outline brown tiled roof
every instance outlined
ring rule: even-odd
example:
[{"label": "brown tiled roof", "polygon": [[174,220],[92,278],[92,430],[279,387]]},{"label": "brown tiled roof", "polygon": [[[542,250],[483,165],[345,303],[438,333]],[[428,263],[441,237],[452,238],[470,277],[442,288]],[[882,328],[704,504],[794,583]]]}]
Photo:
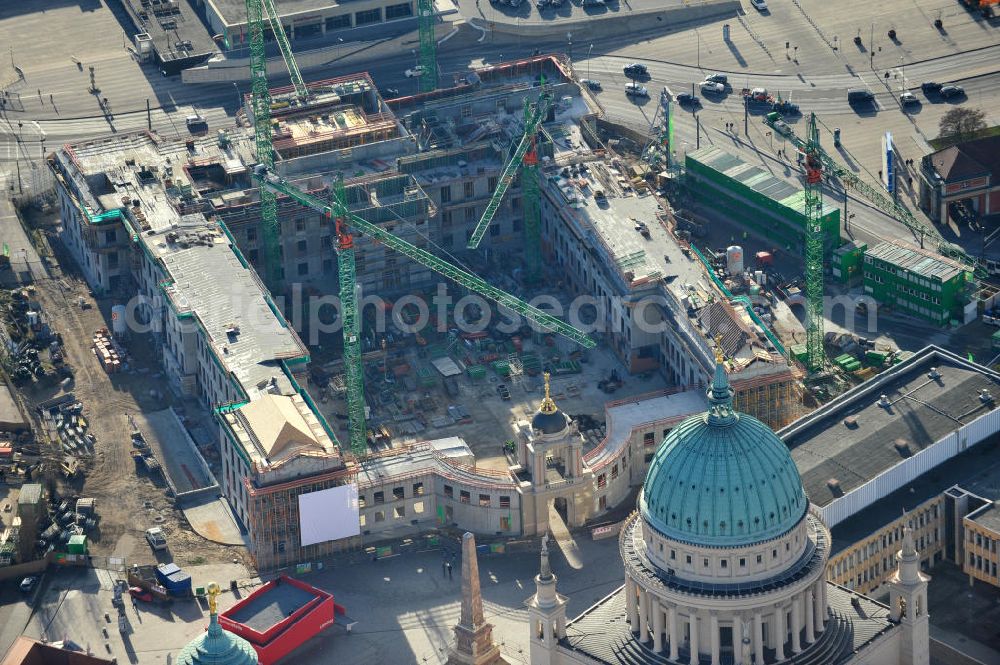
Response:
[{"label": "brown tiled roof", "polygon": [[961,143],[931,154],[931,161],[935,170],[946,182],[959,181],[974,177],[992,173],[1000,175],[1000,135]]},{"label": "brown tiled roof", "polygon": [[0,665],[111,665],[113,661],[88,655],[84,653],[66,650],[42,643],[26,637],[21,636],[15,641],[6,654]]}]

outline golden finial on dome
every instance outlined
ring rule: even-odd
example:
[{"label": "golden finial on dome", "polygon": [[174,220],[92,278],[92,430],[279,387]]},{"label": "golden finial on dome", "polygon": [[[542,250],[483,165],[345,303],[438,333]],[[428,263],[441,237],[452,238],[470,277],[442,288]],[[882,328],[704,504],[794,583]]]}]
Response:
[{"label": "golden finial on dome", "polygon": [[544,379],[544,387],[545,395],[539,408],[539,412],[547,414],[556,413],[558,409],[550,394],[550,373],[546,371],[543,375]]},{"label": "golden finial on dome", "polygon": [[217,614],[217,596],[221,593],[221,589],[217,583],[213,582],[208,585],[206,592],[208,599],[210,614],[215,615]]},{"label": "golden finial on dome", "polygon": [[722,342],[722,335],[716,335],[714,339],[716,346],[714,353],[716,361],[720,364],[724,362],[725,358],[724,353],[721,342]]}]

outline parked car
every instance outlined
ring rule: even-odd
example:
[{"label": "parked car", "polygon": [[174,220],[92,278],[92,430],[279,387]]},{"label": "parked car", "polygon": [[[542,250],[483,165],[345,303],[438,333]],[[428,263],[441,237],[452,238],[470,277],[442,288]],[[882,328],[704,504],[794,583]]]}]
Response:
[{"label": "parked car", "polygon": [[921,84],[921,90],[925,93],[936,93],[940,91],[942,87],[942,84],[934,82],[925,82]]},{"label": "parked car", "polygon": [[911,91],[905,91],[900,94],[900,101],[903,106],[906,106],[919,103],[918,99]]},{"label": "parked car", "polygon": [[725,85],[722,83],[708,80],[704,80],[700,85],[702,92],[710,94],[721,94],[725,92]]},{"label": "parked car", "polygon": [[145,531],[145,538],[154,551],[166,550],[168,546],[165,536],[161,527],[153,527]]},{"label": "parked car", "polygon": [[638,83],[630,82],[625,85],[625,95],[630,96],[644,98],[648,98],[649,94],[646,87]]},{"label": "parked car", "polygon": [[700,104],[699,98],[695,95],[686,92],[684,93],[680,93],[675,96],[675,100],[679,105],[686,106],[696,106]]},{"label": "parked car", "polygon": [[415,77],[419,77],[423,75],[425,70],[424,66],[418,65],[413,68],[407,69],[404,73],[406,77],[411,78]]},{"label": "parked car", "polygon": [[39,578],[36,576],[30,576],[23,578],[19,586],[21,592],[26,593],[30,593],[34,589],[38,582]]},{"label": "parked car", "polygon": [[602,85],[600,81],[592,79],[581,79],[580,84],[584,85],[591,90],[598,91],[602,90]]},{"label": "parked car", "polygon": [[133,598],[147,602],[152,602],[153,598],[152,594],[147,590],[137,586],[133,586],[129,588],[129,593]]},{"label": "parked car", "polygon": [[632,63],[623,67],[624,74],[630,78],[645,77],[648,73],[648,69],[644,64],[638,63]]},{"label": "parked car", "polygon": [[500,383],[497,387],[497,392],[500,397],[503,401],[510,401],[511,397],[509,390],[506,385]]},{"label": "parked car", "polygon": [[940,88],[939,94],[943,99],[960,98],[965,96],[965,91],[961,86],[953,85],[945,85]]},{"label": "parked car", "polygon": [[728,85],[728,78],[726,74],[718,73],[713,73],[705,77],[705,81],[709,81],[719,83],[724,85]]},{"label": "parked car", "polygon": [[767,5],[766,0],[750,0],[750,4],[755,8],[760,11],[764,11],[768,9]]}]

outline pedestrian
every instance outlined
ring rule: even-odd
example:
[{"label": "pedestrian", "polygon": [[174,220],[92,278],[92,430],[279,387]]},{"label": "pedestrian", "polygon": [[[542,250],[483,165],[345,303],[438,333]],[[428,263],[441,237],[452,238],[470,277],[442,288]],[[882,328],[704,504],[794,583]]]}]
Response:
[{"label": "pedestrian", "polygon": [[453,568],[451,563],[449,562],[447,565],[448,578],[451,580],[453,579]]}]

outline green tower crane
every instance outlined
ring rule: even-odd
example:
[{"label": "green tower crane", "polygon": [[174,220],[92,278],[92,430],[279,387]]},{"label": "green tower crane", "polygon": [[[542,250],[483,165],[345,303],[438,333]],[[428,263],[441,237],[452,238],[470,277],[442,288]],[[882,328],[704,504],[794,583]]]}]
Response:
[{"label": "green tower crane", "polygon": [[421,70],[419,81],[419,92],[430,92],[436,89],[438,84],[438,77],[436,51],[435,24],[436,19],[433,0],[417,0],[419,43],[419,63]]},{"label": "green tower crane", "polygon": [[502,171],[497,187],[470,237],[467,247],[472,250],[478,248],[507,191],[520,170],[524,207],[525,245],[525,276],[529,283],[538,282],[541,270],[541,244],[538,178],[537,133],[549,110],[552,100],[551,94],[543,91],[533,105],[525,99],[524,114],[524,131],[512,156]]},{"label": "green tower crane", "polygon": [[[342,178],[338,177],[333,187],[333,196],[329,203],[299,190],[275,175],[270,112],[271,100],[267,77],[264,44],[265,20],[279,28],[276,32],[283,55],[299,100],[306,101],[308,93],[277,17],[272,0],[246,0],[251,43],[251,105],[258,162],[254,169],[254,177],[259,183],[266,271],[271,289],[281,281],[279,252],[280,228],[277,217],[277,197],[280,193],[334,220],[337,239],[338,273],[343,330],[345,372],[351,452],[358,457],[365,456],[367,448],[363,369],[360,337],[361,325],[357,295],[355,251],[351,228],[391,248],[501,305],[546,329],[559,333],[590,349],[596,344],[589,337],[560,320],[490,285],[480,278],[446,262],[351,213],[349,209]],[[433,59],[433,34],[431,34],[431,55]]]},{"label": "green tower crane", "polygon": [[805,282],[807,315],[806,326],[807,367],[810,373],[820,372],[825,365],[823,304],[824,284],[823,268],[824,264],[824,239],[822,227],[822,178],[823,168],[818,127],[814,112],[810,117],[807,127],[807,139],[804,147],[805,155]]},{"label": "green tower crane", "polygon": [[[334,219],[337,242],[336,251],[338,262],[339,296],[341,303],[341,313],[347,408],[348,412],[349,444],[352,453],[359,457],[367,453],[367,432],[365,412],[364,385],[361,340],[361,323],[359,313],[356,278],[356,264],[353,237],[341,215]],[[342,176],[338,176],[333,188],[333,200],[338,210],[346,209],[346,198]],[[323,212],[328,218],[332,215],[333,205]]]},{"label": "green tower crane", "polygon": [[[855,190],[879,210],[900,222],[918,239],[921,248],[928,239],[940,254],[950,257],[962,263],[977,277],[986,277],[986,269],[982,262],[967,253],[959,246],[945,240],[935,227],[925,225],[910,212],[906,207],[886,196],[879,190],[865,182],[861,177],[836,162],[826,151],[817,145],[818,155],[826,171],[840,180],[846,192],[848,188]],[[781,120],[780,114],[770,113],[763,122],[785,137],[801,151],[805,151],[806,141],[795,135],[791,128]],[[824,124],[817,118],[817,124]]]},{"label": "green tower crane", "polygon": [[[264,34],[266,17],[263,0],[246,0],[250,49],[251,111],[254,132],[257,161],[270,169],[274,167],[274,153],[271,134],[271,99],[266,71],[267,63]],[[262,224],[262,259],[265,282],[272,291],[280,290],[282,278],[280,250],[280,227],[277,215],[277,202],[273,191],[260,189],[260,204]]]}]

